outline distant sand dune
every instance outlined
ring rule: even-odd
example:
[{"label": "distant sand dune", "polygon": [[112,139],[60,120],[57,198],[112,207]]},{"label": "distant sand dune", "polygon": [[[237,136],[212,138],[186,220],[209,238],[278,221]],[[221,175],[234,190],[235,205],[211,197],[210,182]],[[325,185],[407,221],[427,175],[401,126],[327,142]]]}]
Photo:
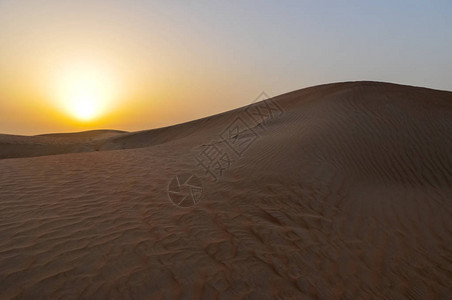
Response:
[{"label": "distant sand dune", "polygon": [[[349,82],[314,87],[292,92],[272,99],[283,111],[275,117],[249,128],[246,138],[257,138],[215,181],[198,166],[195,158],[214,141],[216,146],[235,141],[233,135],[221,142],[221,134],[239,118],[247,122],[246,107],[191,122],[159,129],[137,132],[98,131],[85,133],[26,137],[0,135],[0,184],[0,298],[205,298],[252,298],[355,299],[359,298],[398,299],[448,299],[452,293],[452,92],[374,82]],[[203,197],[197,205],[189,208],[178,208],[168,200],[167,186],[174,176],[189,172],[202,180]]]}]

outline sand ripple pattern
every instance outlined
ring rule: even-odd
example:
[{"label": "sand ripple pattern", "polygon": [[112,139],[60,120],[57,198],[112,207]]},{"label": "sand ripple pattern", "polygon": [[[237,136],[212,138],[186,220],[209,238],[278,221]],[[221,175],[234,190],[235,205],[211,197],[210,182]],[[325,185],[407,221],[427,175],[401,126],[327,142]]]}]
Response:
[{"label": "sand ripple pattern", "polygon": [[[448,299],[452,293],[452,93],[379,83],[360,82],[327,85],[297,91],[275,98],[286,112],[282,118],[268,123],[260,138],[216,183],[195,166],[194,157],[202,143],[208,142],[234,119],[235,111],[164,129],[137,133],[119,133],[102,140],[104,151],[0,160],[0,299],[175,299],[244,299]],[[169,180],[179,173],[193,173],[203,181],[204,195],[195,207],[179,209],[168,200],[166,190]]]}]

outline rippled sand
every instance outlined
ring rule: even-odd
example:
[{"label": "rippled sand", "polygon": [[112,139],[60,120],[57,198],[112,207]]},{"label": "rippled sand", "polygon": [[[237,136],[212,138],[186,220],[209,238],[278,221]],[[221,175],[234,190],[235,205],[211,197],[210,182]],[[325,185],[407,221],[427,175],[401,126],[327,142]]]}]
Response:
[{"label": "rippled sand", "polygon": [[[421,88],[370,82],[352,82],[319,86],[293,92],[247,107],[172,127],[132,133],[110,131],[29,137],[0,135],[0,189],[0,297],[33,299],[46,298],[129,298],[136,299],[159,298],[232,298],[373,299],[448,299],[452,293],[452,93]],[[168,190],[171,180],[179,174],[192,174],[202,182],[202,193],[196,205],[182,208],[170,201]],[[221,173],[213,167],[208,174],[197,161],[213,144],[230,158]],[[241,125],[248,124],[246,131],[238,135],[230,134]],[[235,149],[239,141],[247,147]]]}]

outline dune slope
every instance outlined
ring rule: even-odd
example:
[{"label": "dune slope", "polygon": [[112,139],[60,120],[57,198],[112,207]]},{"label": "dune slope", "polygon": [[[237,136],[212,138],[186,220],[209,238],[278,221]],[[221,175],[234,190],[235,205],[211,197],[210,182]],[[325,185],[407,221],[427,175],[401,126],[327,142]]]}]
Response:
[{"label": "dune slope", "polygon": [[[132,133],[119,132],[94,139],[68,143],[55,152],[58,137],[0,137],[0,186],[0,298],[7,298],[196,298],[272,298],[337,299],[376,298],[447,299],[452,291],[452,92],[374,82],[350,82],[318,86],[293,92],[226,113],[166,128]],[[175,175],[181,184],[190,176],[197,179],[177,189]],[[39,151],[27,147],[39,143]]]}]

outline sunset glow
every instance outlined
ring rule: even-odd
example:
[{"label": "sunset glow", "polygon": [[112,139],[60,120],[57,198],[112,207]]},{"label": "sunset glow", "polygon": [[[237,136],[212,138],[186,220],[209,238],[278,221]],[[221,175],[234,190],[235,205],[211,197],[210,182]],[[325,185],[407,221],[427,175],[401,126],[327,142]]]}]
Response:
[{"label": "sunset glow", "polygon": [[262,92],[272,96],[310,86],[326,83],[359,80],[382,81],[450,90],[452,62],[450,55],[452,40],[449,30],[452,26],[451,5],[445,1],[440,5],[430,5],[428,1],[418,5],[407,6],[389,1],[368,2],[358,5],[354,1],[346,2],[296,1],[284,4],[277,1],[245,1],[235,4],[219,1],[111,1],[1,0],[0,6],[0,132],[29,135],[56,132],[71,132],[104,128],[112,128],[131,131],[162,127],[189,121],[248,105]]},{"label": "sunset glow", "polygon": [[57,77],[54,83],[55,87],[55,102],[62,111],[80,121],[90,121],[100,116],[105,113],[114,106],[116,84],[113,82],[111,74],[106,70],[92,64],[82,63],[70,65],[56,75]]}]

